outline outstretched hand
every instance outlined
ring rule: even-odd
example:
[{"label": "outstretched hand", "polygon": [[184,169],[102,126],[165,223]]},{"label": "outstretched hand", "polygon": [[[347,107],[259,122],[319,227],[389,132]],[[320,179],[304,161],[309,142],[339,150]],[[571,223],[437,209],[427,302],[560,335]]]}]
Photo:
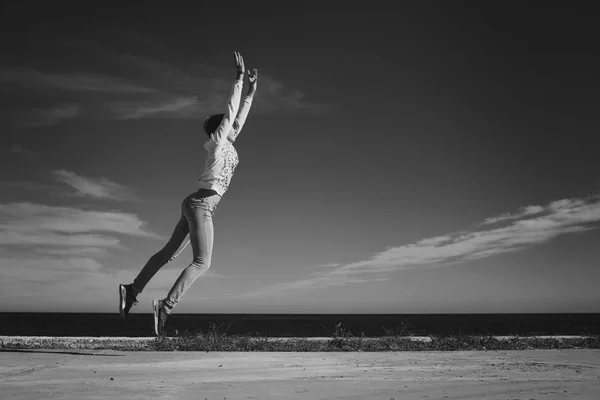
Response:
[{"label": "outstretched hand", "polygon": [[234,51],[234,59],[238,75],[239,75],[243,76],[245,72],[245,68],[244,61],[242,55],[238,52]]},{"label": "outstretched hand", "polygon": [[257,83],[258,75],[258,70],[256,69],[251,69],[249,70],[248,71],[248,80],[249,84],[255,84]]},{"label": "outstretched hand", "polygon": [[257,69],[252,69],[248,70],[248,84],[249,82],[248,96],[252,96],[255,94],[257,87],[258,73]]}]

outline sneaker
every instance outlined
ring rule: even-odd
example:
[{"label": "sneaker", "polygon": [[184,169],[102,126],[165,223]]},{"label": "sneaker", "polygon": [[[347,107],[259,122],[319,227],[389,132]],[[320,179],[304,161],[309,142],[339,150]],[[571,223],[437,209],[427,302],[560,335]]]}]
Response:
[{"label": "sneaker", "polygon": [[165,324],[169,314],[165,311],[164,302],[163,300],[153,300],[153,304],[154,324],[155,333],[157,336],[161,336],[165,334]]},{"label": "sneaker", "polygon": [[138,304],[136,297],[134,297],[131,284],[127,285],[120,284],[119,287],[120,302],[119,303],[119,313],[123,319],[127,319],[130,310],[132,306]]}]

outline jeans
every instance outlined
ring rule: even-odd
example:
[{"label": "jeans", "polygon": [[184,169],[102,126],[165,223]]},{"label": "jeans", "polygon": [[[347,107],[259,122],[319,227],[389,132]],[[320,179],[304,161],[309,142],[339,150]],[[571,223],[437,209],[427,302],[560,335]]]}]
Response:
[{"label": "jeans", "polygon": [[176,226],[168,243],[158,252],[150,258],[133,282],[133,288],[134,296],[142,292],[144,288],[151,279],[173,256],[189,233],[193,254],[193,259],[190,265],[183,270],[164,300],[165,306],[171,310],[180,300],[183,295],[198,277],[210,268],[214,237],[214,231],[212,219],[221,197],[213,191],[201,188],[184,199],[181,206],[181,217]]}]

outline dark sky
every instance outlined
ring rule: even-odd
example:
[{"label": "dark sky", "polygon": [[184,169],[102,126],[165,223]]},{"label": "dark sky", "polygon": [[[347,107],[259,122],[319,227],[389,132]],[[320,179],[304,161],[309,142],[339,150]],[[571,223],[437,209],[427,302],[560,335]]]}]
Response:
[{"label": "dark sky", "polygon": [[[241,162],[215,219],[216,239],[212,267],[181,304],[181,312],[421,312],[598,312],[597,223],[600,219],[599,184],[600,162],[597,153],[600,54],[596,41],[599,15],[590,8],[532,2],[380,2],[307,5],[276,2],[214,2],[187,9],[164,2],[124,7],[24,2],[1,6],[4,56],[0,60],[0,147],[0,302],[2,310],[60,310],[104,311],[113,309],[113,285],[132,280],[147,258],[162,246],[177,221],[181,199],[194,190],[204,162],[202,121],[211,112],[222,112],[235,74],[232,51],[241,51],[249,68],[259,68],[259,88],[245,129],[236,143]],[[162,296],[191,257],[189,249],[157,275],[144,297]],[[61,299],[61,284],[81,297],[76,307]]]}]

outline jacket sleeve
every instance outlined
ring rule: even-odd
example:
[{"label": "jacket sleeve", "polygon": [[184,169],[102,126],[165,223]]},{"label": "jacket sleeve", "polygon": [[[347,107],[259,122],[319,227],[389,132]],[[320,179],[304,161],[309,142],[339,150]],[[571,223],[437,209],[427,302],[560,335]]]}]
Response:
[{"label": "jacket sleeve", "polygon": [[235,141],[237,137],[242,130],[252,105],[253,97],[251,96],[246,96],[243,103],[241,105],[237,116],[233,124],[232,129],[229,134],[229,137],[232,142]]},{"label": "jacket sleeve", "polygon": [[237,115],[240,103],[243,84],[243,76],[235,80],[228,104],[227,111],[221,123],[212,135],[215,142],[219,144],[226,140],[231,130],[234,119]]}]

